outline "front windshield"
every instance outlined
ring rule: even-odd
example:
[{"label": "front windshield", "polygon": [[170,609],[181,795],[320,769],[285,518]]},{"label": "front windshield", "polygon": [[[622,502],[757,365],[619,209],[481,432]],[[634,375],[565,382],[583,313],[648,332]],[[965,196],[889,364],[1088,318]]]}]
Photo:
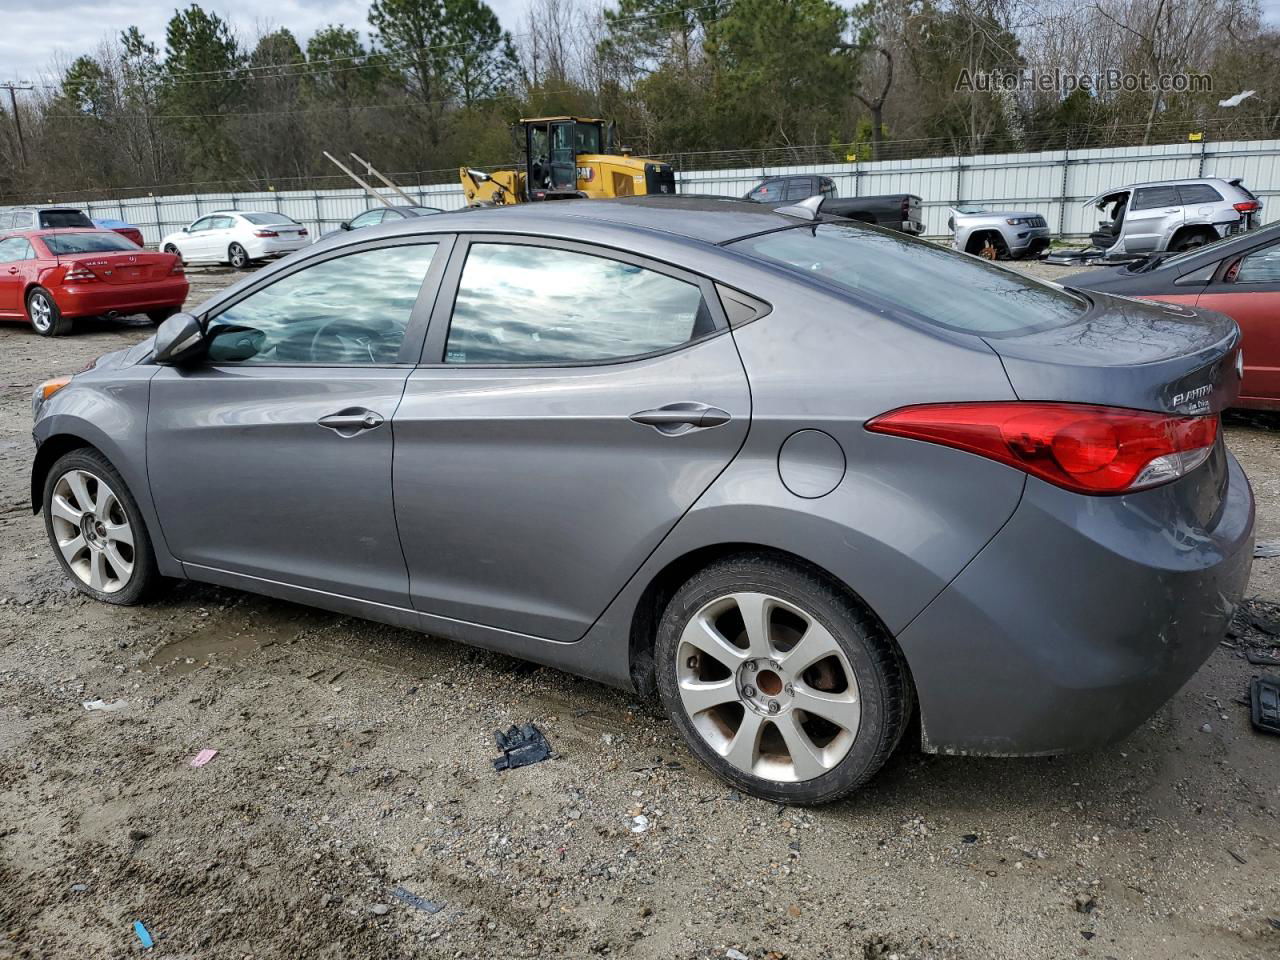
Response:
[{"label": "front windshield", "polygon": [[576,123],[574,133],[576,154],[602,154],[600,127],[595,124]]},{"label": "front windshield", "polygon": [[878,307],[904,311],[917,319],[949,329],[980,336],[1006,336],[1073,324],[1088,308],[1087,301],[1059,287],[1014,272],[973,256],[957,253],[931,243],[868,227],[823,223],[815,226],[787,229],[738,241],[729,248],[782,265],[800,274],[849,290]]}]

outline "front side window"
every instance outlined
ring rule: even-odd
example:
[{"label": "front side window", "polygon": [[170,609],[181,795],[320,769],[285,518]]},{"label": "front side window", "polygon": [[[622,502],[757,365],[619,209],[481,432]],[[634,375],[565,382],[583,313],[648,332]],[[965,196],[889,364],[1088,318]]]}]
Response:
[{"label": "front side window", "polygon": [[198,220],[191,225],[188,229],[188,233],[193,233],[202,232],[213,228],[215,218],[211,217],[206,217]]},{"label": "front side window", "polygon": [[437,246],[433,243],[372,249],[321,262],[291,274],[236,303],[210,320],[208,359],[214,363],[238,362],[272,364],[389,364],[397,361],[408,323]]},{"label": "front side window", "polygon": [[481,243],[471,245],[459,284],[444,359],[449,364],[542,364],[598,362],[638,356],[670,349],[714,331],[714,322],[697,285],[645,268],[599,256],[558,249],[513,244]]},{"label": "front side window", "polygon": [[762,184],[753,190],[750,195],[751,199],[757,202],[774,202],[782,199],[782,181],[769,181]]},{"label": "front side window", "polygon": [[797,274],[837,286],[881,307],[903,311],[919,320],[956,331],[983,336],[1006,336],[1067,325],[1078,319],[1087,309],[1087,301],[1064,290],[976,258],[895,233],[825,223],[816,226],[787,229],[738,241],[729,248],[789,268]]},{"label": "front side window", "polygon": [[111,232],[81,233],[47,235],[42,238],[44,244],[53,255],[57,256],[104,252],[120,252],[124,251],[137,252],[139,248],[133,242],[118,234]]},{"label": "front side window", "polygon": [[1280,243],[1253,252],[1242,259],[1235,278],[1235,283],[1269,283],[1280,282]]}]

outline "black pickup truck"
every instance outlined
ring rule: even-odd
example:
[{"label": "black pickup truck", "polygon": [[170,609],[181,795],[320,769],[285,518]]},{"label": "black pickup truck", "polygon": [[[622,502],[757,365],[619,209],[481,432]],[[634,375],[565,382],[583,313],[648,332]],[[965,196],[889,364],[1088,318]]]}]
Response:
[{"label": "black pickup truck", "polygon": [[821,212],[878,225],[916,236],[925,232],[921,215],[921,197],[909,194],[897,194],[851,198],[838,198],[833,179],[817,175],[789,175],[764,179],[745,195],[744,199],[771,205],[795,202],[817,195],[824,196]]}]

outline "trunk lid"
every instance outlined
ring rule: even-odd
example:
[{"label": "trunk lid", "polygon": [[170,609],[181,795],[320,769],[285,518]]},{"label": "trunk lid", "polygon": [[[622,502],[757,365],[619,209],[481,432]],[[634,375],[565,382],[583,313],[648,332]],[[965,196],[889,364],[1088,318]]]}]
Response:
[{"label": "trunk lid", "polygon": [[1232,404],[1239,393],[1238,359],[1240,334],[1235,321],[1214,312],[1091,293],[1091,307],[1073,323],[1020,335],[985,338],[989,346],[1000,356],[1018,399],[1088,403],[1193,416],[1216,414]]},{"label": "trunk lid", "polygon": [[175,260],[174,255],[162,253],[150,253],[140,250],[135,253],[125,252],[116,253],[101,252],[60,258],[69,270],[79,267],[90,271],[101,280],[110,284],[123,285],[161,280],[171,273]]}]

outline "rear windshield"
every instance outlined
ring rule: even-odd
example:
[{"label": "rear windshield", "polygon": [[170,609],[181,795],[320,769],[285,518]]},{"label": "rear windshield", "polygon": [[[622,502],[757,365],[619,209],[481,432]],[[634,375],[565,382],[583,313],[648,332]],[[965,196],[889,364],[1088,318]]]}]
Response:
[{"label": "rear windshield", "polygon": [[738,241],[730,247],[854,293],[869,303],[903,311],[930,324],[970,334],[1000,337],[1069,325],[1088,310],[1088,302],[1058,287],[1035,280],[969,255],[953,252],[928,242],[870,228],[826,223],[807,227],[789,229]]},{"label": "rear windshield", "polygon": [[409,209],[411,209],[421,216],[431,215],[441,213],[444,211],[442,209],[418,206],[415,206]]},{"label": "rear windshield", "polygon": [[297,222],[284,215],[275,213],[246,213],[239,215],[244,219],[256,225],[286,224],[295,226]]},{"label": "rear windshield", "polygon": [[140,250],[131,240],[110,231],[100,233],[79,233],[47,235],[41,238],[44,244],[53,255],[58,256],[105,252],[131,251],[136,253]]},{"label": "rear windshield", "polygon": [[70,210],[51,210],[39,212],[40,227],[46,229],[93,227],[93,223],[83,212]]}]

